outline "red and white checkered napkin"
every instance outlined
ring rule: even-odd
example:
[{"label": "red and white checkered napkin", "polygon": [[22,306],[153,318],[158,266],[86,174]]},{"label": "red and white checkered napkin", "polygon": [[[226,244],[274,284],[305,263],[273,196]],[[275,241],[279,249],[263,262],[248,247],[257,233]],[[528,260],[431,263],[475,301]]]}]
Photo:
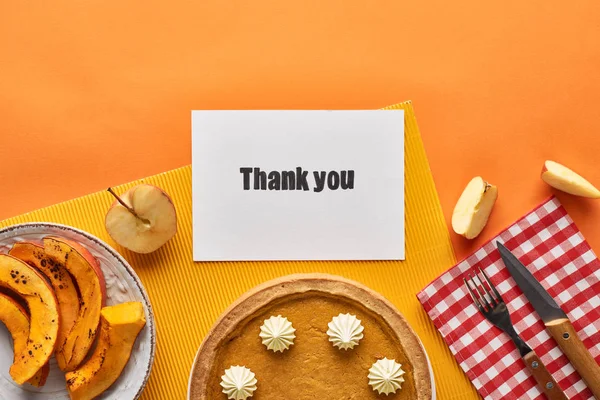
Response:
[{"label": "red and white checkered napkin", "polygon": [[546,330],[539,317],[513,280],[501,259],[495,243],[497,239],[506,245],[534,275],[568,315],[580,337],[595,359],[600,363],[600,262],[558,200],[551,198],[486,244],[472,255],[439,277],[418,294],[418,298],[470,380],[485,399],[545,399],[521,358],[518,351],[508,336],[485,320],[473,304],[462,279],[465,274],[478,268],[484,269],[507,303],[516,331],[537,353],[570,399],[593,399],[592,394]]}]

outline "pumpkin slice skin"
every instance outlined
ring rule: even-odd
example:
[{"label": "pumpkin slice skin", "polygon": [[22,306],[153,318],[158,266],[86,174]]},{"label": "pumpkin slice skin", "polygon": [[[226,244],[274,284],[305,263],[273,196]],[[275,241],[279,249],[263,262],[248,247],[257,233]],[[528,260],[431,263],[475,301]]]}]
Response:
[{"label": "pumpkin slice skin", "polygon": [[[4,294],[0,293],[0,322],[4,323],[10,333],[13,340],[14,354],[15,360],[18,354],[22,353],[26,346],[30,328],[29,317],[25,309],[12,298]],[[27,382],[35,387],[43,387],[46,381],[49,373],[49,364],[47,363]]]},{"label": "pumpkin slice skin", "polygon": [[86,357],[96,337],[100,318],[100,312],[105,303],[106,293],[104,277],[99,263],[88,250],[79,244],[60,237],[48,236],[43,239],[45,254],[55,262],[65,266],[78,286],[80,295],[80,306],[76,321],[62,343],[58,346],[60,350],[55,354],[60,369],[64,371],[71,371],[77,368]]},{"label": "pumpkin slice skin", "polygon": [[33,386],[38,388],[44,386],[47,380],[50,371],[50,367],[48,362],[36,373],[36,375],[26,382]]},{"label": "pumpkin slice skin", "polygon": [[143,305],[138,302],[128,302],[102,309],[99,338],[97,346],[93,354],[88,361],[77,369],[66,374],[67,386],[71,400],[89,400],[98,396],[106,390],[118,379],[129,360],[135,342],[139,334],[146,323]]},{"label": "pumpkin slice skin", "polygon": [[63,265],[55,262],[53,258],[47,257],[43,247],[33,243],[25,242],[21,242],[13,245],[9,254],[25,262],[39,271],[48,279],[56,295],[58,302],[58,306],[61,322],[61,326],[58,335],[57,342],[56,353],[62,353],[65,340],[67,336],[73,327],[79,313],[80,305],[80,300],[78,296],[77,290],[71,276]]},{"label": "pumpkin slice skin", "polygon": [[30,327],[25,348],[16,355],[15,360],[10,369],[10,375],[16,383],[22,384],[30,380],[41,369],[46,365],[55,348],[60,322],[60,316],[57,309],[58,304],[52,288],[41,274],[27,264],[9,255],[0,254],[0,285],[10,290],[25,300],[30,312]]}]

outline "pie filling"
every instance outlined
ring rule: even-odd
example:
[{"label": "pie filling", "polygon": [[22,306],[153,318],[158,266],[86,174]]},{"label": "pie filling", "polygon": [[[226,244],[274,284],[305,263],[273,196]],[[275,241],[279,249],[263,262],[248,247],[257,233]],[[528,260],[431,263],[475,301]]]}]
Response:
[{"label": "pie filling", "polygon": [[[258,381],[252,400],[302,400],[317,399],[330,400],[353,399],[411,399],[415,397],[414,373],[398,337],[380,316],[353,300],[320,292],[312,292],[302,294],[290,295],[273,302],[245,320],[221,343],[213,364],[207,389],[207,399],[227,399],[220,384],[224,371],[232,366],[245,366],[254,372]],[[369,370],[376,361],[384,358],[392,359],[401,364],[404,371],[402,389],[387,396],[377,394],[369,384]],[[327,334],[329,321],[340,314],[353,314],[361,321],[364,328],[364,336],[355,348],[345,350],[334,347]],[[294,343],[288,350],[281,352],[268,351],[263,344],[259,335],[264,321],[274,315],[286,316],[296,330]]]}]

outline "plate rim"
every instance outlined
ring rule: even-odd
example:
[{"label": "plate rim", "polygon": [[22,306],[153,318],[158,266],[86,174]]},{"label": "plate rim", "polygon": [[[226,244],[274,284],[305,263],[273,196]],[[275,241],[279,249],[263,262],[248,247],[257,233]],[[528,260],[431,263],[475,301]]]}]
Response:
[{"label": "plate rim", "polygon": [[139,389],[135,395],[134,400],[138,400],[146,387],[149,380],[155,359],[157,338],[156,333],[156,327],[153,309],[149,296],[141,280],[133,268],[123,256],[101,239],[94,235],[81,229],[68,225],[50,222],[27,222],[23,223],[15,224],[0,228],[0,235],[21,229],[36,227],[51,227],[74,232],[96,243],[110,253],[124,268],[134,281],[143,298],[148,311],[149,320],[147,323],[150,329],[150,353],[149,364],[146,369],[145,377]]}]

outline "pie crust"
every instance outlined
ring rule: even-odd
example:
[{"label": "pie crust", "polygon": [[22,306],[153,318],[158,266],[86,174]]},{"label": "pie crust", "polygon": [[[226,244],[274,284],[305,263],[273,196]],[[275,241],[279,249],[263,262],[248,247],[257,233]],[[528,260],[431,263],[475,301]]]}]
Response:
[{"label": "pie crust", "polygon": [[[232,365],[244,365],[256,373],[258,384],[252,400],[305,400],[318,398],[324,400],[361,399],[403,399],[430,400],[432,396],[432,381],[425,352],[417,336],[396,308],[384,297],[363,285],[337,276],[321,274],[295,274],[272,280],[256,287],[243,295],[224,312],[207,335],[198,352],[191,371],[188,396],[189,400],[226,400],[227,396],[221,393],[219,382],[224,370]],[[296,343],[285,354],[272,354],[262,344],[257,329],[265,318],[284,310],[296,328]],[[340,312],[349,312],[357,315],[365,327],[364,338],[354,350],[335,349],[326,337],[327,321]],[[374,362],[385,357],[396,358],[406,372],[402,389],[390,396],[378,395],[368,384],[368,370]]]}]

